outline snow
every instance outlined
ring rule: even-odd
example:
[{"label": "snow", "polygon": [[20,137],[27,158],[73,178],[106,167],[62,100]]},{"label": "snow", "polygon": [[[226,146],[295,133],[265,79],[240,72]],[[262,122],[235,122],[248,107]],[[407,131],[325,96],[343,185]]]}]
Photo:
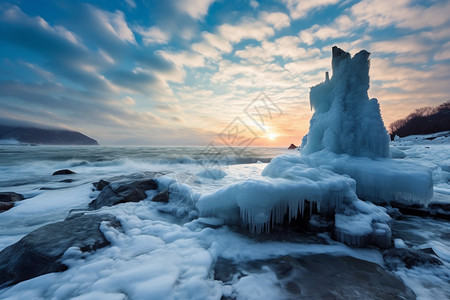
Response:
[{"label": "snow", "polygon": [[233,285],[237,295],[236,299],[243,300],[275,299],[283,298],[289,296],[284,294],[278,284],[278,280],[276,274],[269,268],[263,265],[262,269],[262,273],[258,274],[250,274],[247,276],[241,278],[237,283]]},{"label": "snow", "polygon": [[[202,226],[194,221],[179,225],[167,215],[156,210],[157,204],[146,200],[138,203],[127,203],[112,207],[101,208],[103,212],[113,213],[121,222],[124,230],[117,230],[102,223],[101,229],[112,245],[91,253],[83,253],[76,248],[70,248],[63,257],[63,262],[70,267],[66,272],[47,274],[18,284],[0,291],[0,299],[24,299],[28,297],[35,299],[57,298],[64,299],[79,297],[83,299],[138,299],[220,299],[224,288],[223,283],[210,278],[210,270],[219,256],[238,262],[247,259],[268,259],[275,256],[290,255],[303,255],[323,253],[334,255],[347,255],[358,258],[363,258],[382,265],[382,257],[377,251],[366,249],[353,249],[341,244],[329,245],[314,245],[273,241],[259,242],[233,232],[225,227],[214,229]],[[266,268],[261,276],[257,274],[248,274],[232,286],[225,288],[225,292],[238,294],[243,300],[248,292],[264,290],[272,295],[278,290],[271,288],[277,285],[272,272]],[[274,284],[265,287],[257,278]]]}]

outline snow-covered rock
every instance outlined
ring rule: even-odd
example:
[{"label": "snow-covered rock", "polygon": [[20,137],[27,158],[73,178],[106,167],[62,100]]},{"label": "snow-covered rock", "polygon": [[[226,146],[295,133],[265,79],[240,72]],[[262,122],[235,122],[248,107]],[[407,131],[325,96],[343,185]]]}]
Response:
[{"label": "snow-covered rock", "polygon": [[310,99],[311,106],[314,110],[314,114],[311,118],[309,132],[306,138],[302,140],[301,153],[307,155],[322,150],[327,150],[337,154],[345,153],[353,156],[376,157],[389,157],[389,137],[382,120],[377,99],[368,99],[369,79],[370,53],[363,49],[352,58],[350,54],[334,46],[332,50],[333,56],[332,61],[333,77],[311,88]]}]

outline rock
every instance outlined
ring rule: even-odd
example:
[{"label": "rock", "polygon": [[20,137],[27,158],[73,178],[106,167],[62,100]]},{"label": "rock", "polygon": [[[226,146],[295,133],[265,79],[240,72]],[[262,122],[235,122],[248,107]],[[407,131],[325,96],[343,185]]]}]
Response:
[{"label": "rock", "polygon": [[131,202],[139,202],[147,197],[145,191],[150,190],[156,190],[158,186],[156,181],[152,179],[147,179],[143,180],[127,181],[119,182],[115,182],[111,183],[105,187],[103,189],[96,199],[93,200],[89,205],[89,209],[98,209],[104,206],[111,206],[122,203]]},{"label": "rock", "polygon": [[450,204],[442,203],[431,203],[426,207],[419,205],[407,205],[400,203],[392,203],[392,206],[395,206],[402,214],[418,216],[423,217],[431,217],[443,219],[450,220]]},{"label": "rock", "polygon": [[296,145],[292,144],[287,148],[290,149],[297,149],[298,147]]},{"label": "rock", "polygon": [[23,200],[26,198],[22,195],[14,192],[0,192],[0,202],[14,202]]},{"label": "rock", "polygon": [[102,179],[100,181],[93,183],[93,187],[94,186],[96,190],[101,191],[108,185],[111,183],[107,181],[106,181]]},{"label": "rock", "polygon": [[46,225],[30,233],[14,244],[9,246],[0,252],[0,286],[5,286],[13,284],[39,276],[47,273],[64,271],[68,268],[62,263],[60,259],[69,247],[79,247],[82,252],[92,251],[110,245],[99,228],[101,222],[105,221],[109,222],[111,226],[120,227],[120,223],[112,215],[88,214],[77,214],[63,221]]},{"label": "rock", "polygon": [[411,249],[409,248],[395,248],[393,249],[385,250],[383,253],[383,257],[388,267],[393,270],[397,269],[397,267],[403,265],[407,268],[411,268],[415,266],[418,266],[426,264],[437,265],[442,265],[441,261],[426,249],[425,251]]},{"label": "rock", "polygon": [[0,202],[0,213],[8,210],[12,208],[13,206],[14,208],[14,202]]},{"label": "rock", "polygon": [[415,299],[414,293],[398,278],[374,263],[347,256],[335,256],[321,254],[299,257],[285,256],[273,259],[234,263],[232,261],[219,258],[214,269],[214,279],[230,284],[249,275],[265,272],[264,268],[270,268],[275,274],[278,280],[278,284],[283,293],[282,298],[291,299]]},{"label": "rock", "polygon": [[386,207],[385,205],[386,211],[391,218],[393,219],[397,219],[401,218],[402,214],[398,208],[394,208],[389,205],[387,205]]},{"label": "rock", "polygon": [[0,213],[6,211],[10,209],[15,205],[14,203],[18,201],[24,200],[26,198],[22,195],[14,192],[0,192]]},{"label": "rock", "polygon": [[166,203],[169,202],[169,190],[167,189],[163,191],[156,194],[151,200],[153,202],[162,202]]},{"label": "rock", "polygon": [[65,183],[71,183],[75,181],[72,179],[65,179],[58,182]]},{"label": "rock", "polygon": [[76,174],[76,173],[68,169],[62,169],[64,170],[59,170],[53,173],[52,175],[67,175]]}]

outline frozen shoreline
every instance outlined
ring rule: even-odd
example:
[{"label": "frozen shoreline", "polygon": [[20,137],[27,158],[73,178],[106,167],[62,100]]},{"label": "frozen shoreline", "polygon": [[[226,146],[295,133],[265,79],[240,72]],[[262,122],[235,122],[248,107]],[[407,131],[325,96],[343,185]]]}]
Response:
[{"label": "frozen shoreline", "polygon": [[[348,256],[385,266],[381,252],[376,249],[355,249],[334,241],[326,234],[302,234],[297,233],[255,236],[232,227],[222,226],[208,226],[196,219],[188,220],[179,219],[170,214],[160,212],[162,205],[150,202],[151,192],[146,200],[136,203],[127,203],[100,209],[118,216],[125,232],[119,232],[107,227],[102,229],[112,245],[85,255],[73,250],[67,253],[65,261],[70,267],[64,273],[50,273],[0,290],[0,297],[13,299],[29,296],[39,299],[54,297],[109,297],[121,299],[127,296],[137,300],[151,292],[156,296],[164,295],[169,298],[216,299],[221,295],[248,295],[248,291],[257,290],[265,293],[289,296],[273,269],[264,267],[239,270],[238,277],[226,283],[215,278],[212,272],[219,258],[229,259],[239,265],[247,261],[272,259],[286,255],[297,258],[318,254]],[[21,186],[3,186],[1,191],[12,190],[32,196],[10,210],[0,214],[2,229],[0,233],[1,249],[13,243],[26,234],[42,225],[64,219],[72,208],[84,208],[97,195],[92,193],[92,182],[112,176],[148,171],[167,171],[167,176],[184,184],[194,192],[214,192],[221,187],[246,178],[259,178],[266,164],[260,163],[228,165],[221,169],[227,174],[220,180],[197,175],[202,169],[201,165],[189,164],[143,164],[125,160],[122,165],[107,164],[103,166],[79,165],[73,168],[78,174],[71,176],[77,180],[71,183],[58,183],[62,178],[48,176]],[[420,299],[437,298],[445,299],[450,293],[445,282],[450,277],[449,243],[445,237],[449,229],[445,222],[428,218],[412,218],[401,222],[404,232],[394,230],[392,238],[401,238],[410,249],[432,248],[443,262],[442,266],[417,266],[411,269],[400,268],[395,272]],[[433,179],[438,179],[433,200],[446,201],[445,192],[450,189],[449,184],[442,182],[448,172],[441,168],[450,150],[450,145],[412,144],[401,150],[407,155],[404,159],[428,166],[434,166]],[[54,171],[66,163],[55,161],[48,169]],[[13,167],[10,174],[2,174],[14,183],[20,179],[13,179]],[[58,187],[54,190],[39,190],[41,186]],[[414,229],[421,239],[408,233]],[[394,147],[406,147],[397,143],[390,143]],[[420,224],[430,224],[424,228]]]}]

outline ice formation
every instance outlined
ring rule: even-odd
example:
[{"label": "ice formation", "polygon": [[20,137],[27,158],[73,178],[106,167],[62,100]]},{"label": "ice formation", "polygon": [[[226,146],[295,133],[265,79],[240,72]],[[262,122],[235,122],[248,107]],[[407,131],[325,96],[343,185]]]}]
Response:
[{"label": "ice formation", "polygon": [[291,221],[303,216],[306,201],[317,208],[317,213],[326,218],[333,219],[336,239],[351,245],[359,246],[373,244],[383,247],[389,247],[391,243],[390,219],[385,209],[363,200],[378,203],[400,202],[408,204],[427,204],[432,195],[433,183],[430,169],[409,163],[390,159],[389,138],[381,117],[380,110],[377,100],[368,98],[369,78],[369,52],[362,50],[352,58],[350,54],[333,46],[332,79],[327,74],[325,81],[311,89],[310,98],[311,106],[315,111],[310,123],[309,134],[302,139],[301,156],[293,155],[284,155],[274,158],[262,172],[261,178],[244,180],[225,187],[213,193],[201,196],[196,204],[201,216],[222,218],[226,223],[239,224],[248,227],[251,232],[267,232],[275,225]]},{"label": "ice formation", "polygon": [[[352,58],[350,54],[334,46],[332,50],[332,63],[333,75],[330,80],[327,73],[325,81],[311,88],[310,95],[311,106],[314,110],[308,134],[303,138],[300,150],[303,155],[308,155],[312,166],[318,166],[325,165],[334,172],[348,175],[356,180],[356,191],[359,198],[377,203],[401,202],[407,204],[418,204],[427,205],[433,194],[433,183],[430,169],[406,162],[399,162],[390,159],[389,138],[381,117],[377,99],[368,99],[369,79],[370,53],[363,49]],[[392,156],[397,157],[402,154],[394,152]]]},{"label": "ice formation", "polygon": [[323,215],[331,215],[345,203],[350,203],[356,200],[354,180],[348,177],[339,175],[329,171],[309,167],[304,164],[299,164],[298,157],[288,155],[277,157],[263,172],[266,178],[260,179],[250,179],[227,186],[213,193],[201,197],[197,203],[197,207],[202,215],[219,217],[229,224],[241,224],[256,233],[269,232],[274,225],[281,224],[287,215],[288,221],[297,219],[304,214],[306,200],[317,204],[317,208]]},{"label": "ice formation", "polygon": [[354,156],[377,157],[389,157],[389,137],[382,120],[377,99],[369,99],[367,92],[369,88],[369,68],[370,62],[369,57],[370,53],[364,50],[360,51],[351,59],[350,54],[334,46],[332,50],[332,66],[333,74],[332,78],[328,80],[328,72],[325,81],[311,88],[310,95],[310,103],[315,112],[310,122],[310,128],[307,137],[303,139],[301,147],[302,154],[310,154],[324,149],[334,153],[344,153]]}]

